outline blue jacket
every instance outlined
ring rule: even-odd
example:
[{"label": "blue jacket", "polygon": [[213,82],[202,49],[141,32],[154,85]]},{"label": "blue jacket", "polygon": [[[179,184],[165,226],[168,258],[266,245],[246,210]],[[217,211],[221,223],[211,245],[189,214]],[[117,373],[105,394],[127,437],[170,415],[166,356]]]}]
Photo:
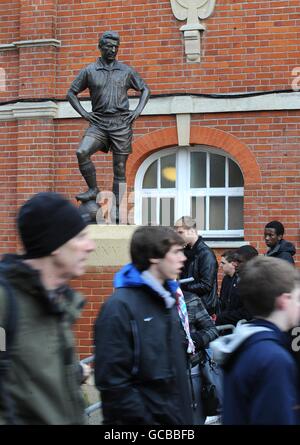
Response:
[{"label": "blue jacket", "polygon": [[229,425],[247,424],[252,425],[294,425],[299,423],[299,378],[296,364],[289,350],[288,338],[287,334],[279,330],[274,324],[264,320],[256,320],[238,327],[233,334],[216,340],[211,343],[215,360],[224,368],[224,375],[223,423]]},{"label": "blue jacket", "polygon": [[166,286],[170,292],[145,273],[141,273],[132,265],[128,265],[115,275],[114,284],[116,288],[114,293],[104,304],[96,321],[95,332],[95,382],[101,394],[104,424],[148,424],[167,425],[192,424],[192,411],[186,369],[187,363],[185,346],[182,341],[180,322],[172,293],[178,286],[176,282],[167,282]]}]

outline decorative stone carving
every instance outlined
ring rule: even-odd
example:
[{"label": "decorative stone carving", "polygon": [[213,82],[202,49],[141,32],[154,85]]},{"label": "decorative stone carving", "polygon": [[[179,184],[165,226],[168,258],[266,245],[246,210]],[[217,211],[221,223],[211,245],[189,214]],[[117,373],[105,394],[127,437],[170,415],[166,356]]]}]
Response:
[{"label": "decorative stone carving", "polygon": [[180,28],[183,33],[185,44],[185,53],[187,57],[187,62],[193,63],[200,62],[201,48],[201,33],[206,29],[204,24],[199,23],[199,18],[202,20],[208,18],[213,12],[216,0],[170,0],[173,13],[178,20],[187,20],[187,23]]}]

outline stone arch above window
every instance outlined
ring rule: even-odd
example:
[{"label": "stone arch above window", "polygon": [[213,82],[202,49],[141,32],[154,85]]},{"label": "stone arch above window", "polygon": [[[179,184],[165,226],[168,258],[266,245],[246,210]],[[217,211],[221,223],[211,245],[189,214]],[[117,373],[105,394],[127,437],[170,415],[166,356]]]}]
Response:
[{"label": "stone arch above window", "polygon": [[[254,155],[247,145],[229,133],[217,129],[205,127],[191,126],[190,145],[205,145],[222,149],[227,153],[237,162],[241,169],[244,177],[245,189],[248,185],[261,183],[261,175],[259,167]],[[133,146],[133,153],[129,158],[127,166],[127,172],[128,184],[133,186],[136,172],[143,161],[152,153],[161,149],[178,145],[177,131],[174,127],[153,132],[135,140]]]}]

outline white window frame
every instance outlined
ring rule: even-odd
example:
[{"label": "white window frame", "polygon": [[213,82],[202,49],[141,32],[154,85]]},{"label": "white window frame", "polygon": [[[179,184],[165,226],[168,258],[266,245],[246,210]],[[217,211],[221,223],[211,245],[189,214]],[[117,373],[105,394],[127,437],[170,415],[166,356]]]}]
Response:
[{"label": "white window frame", "polygon": [[[191,196],[202,196],[206,197],[206,227],[208,227],[209,221],[209,201],[208,197],[213,196],[225,197],[225,230],[201,230],[201,234],[205,237],[214,238],[242,238],[244,235],[244,230],[228,230],[228,197],[244,197],[244,187],[229,187],[229,164],[228,159],[230,159],[238,165],[236,161],[221,149],[215,149],[208,146],[201,145],[190,147],[175,147],[161,150],[151,155],[142,163],[137,172],[135,180],[135,207],[134,212],[135,224],[142,225],[142,197],[154,197],[158,199],[156,203],[157,225],[159,220],[159,206],[160,198],[171,197],[175,199],[175,206],[174,210],[175,216],[175,221],[182,216],[191,214]],[[144,176],[147,170],[154,161],[158,160],[157,179],[157,184],[159,184],[160,178],[160,159],[165,156],[171,155],[176,153],[176,188],[170,189],[143,189],[142,187]],[[190,189],[190,157],[192,152],[199,152],[199,151],[208,153],[206,160],[207,164],[206,169],[206,187]],[[209,158],[210,154],[217,154],[225,157],[225,187],[209,188],[209,177],[210,173],[209,164]],[[179,171],[178,165],[181,165],[181,171]]]}]

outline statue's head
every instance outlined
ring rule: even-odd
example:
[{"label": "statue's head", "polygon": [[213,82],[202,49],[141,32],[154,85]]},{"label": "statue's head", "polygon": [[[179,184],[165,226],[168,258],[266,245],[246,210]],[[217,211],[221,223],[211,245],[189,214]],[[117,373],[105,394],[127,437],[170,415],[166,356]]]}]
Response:
[{"label": "statue's head", "polygon": [[100,37],[98,47],[101,52],[101,55],[104,60],[108,63],[110,63],[114,61],[116,57],[118,50],[120,42],[120,38],[118,33],[113,31],[106,31]]},{"label": "statue's head", "polygon": [[106,31],[100,36],[98,45],[99,49],[109,40],[114,41],[119,47],[120,41],[120,37],[118,33],[114,31]]}]

